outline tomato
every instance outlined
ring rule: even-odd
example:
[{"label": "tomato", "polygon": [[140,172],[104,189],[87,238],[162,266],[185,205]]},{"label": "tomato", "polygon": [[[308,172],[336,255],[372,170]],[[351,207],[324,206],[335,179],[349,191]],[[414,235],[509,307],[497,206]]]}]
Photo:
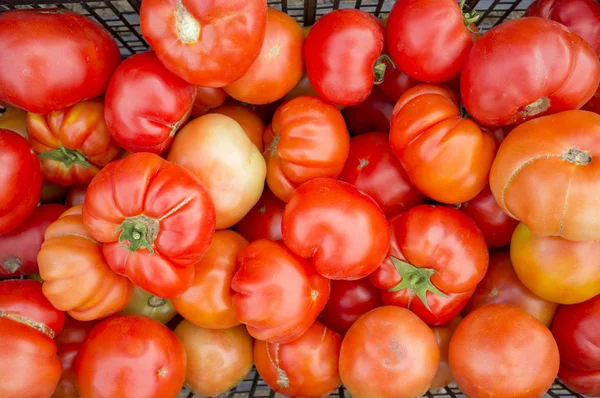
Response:
[{"label": "tomato", "polygon": [[171,301],[153,295],[145,291],[141,287],[134,286],[132,295],[130,300],[123,310],[120,313],[120,315],[144,315],[160,322],[166,324],[174,318],[177,313]]},{"label": "tomato", "polygon": [[182,167],[149,153],[137,153],[109,164],[97,175],[88,187],[82,213],[85,226],[93,238],[103,244],[102,251],[108,264],[117,274],[127,276],[133,283],[154,295],[167,299],[182,293],[191,285],[194,277],[194,265],[201,259],[211,242],[215,227],[215,212],[210,196],[205,187],[193,174]]},{"label": "tomato", "polygon": [[26,122],[27,113],[17,108],[8,107],[0,117],[0,129],[4,129],[13,131],[17,133],[27,139],[28,138]]},{"label": "tomato", "polygon": [[196,271],[194,281],[188,290],[181,295],[172,299],[173,306],[184,318],[196,325],[212,329],[226,329],[239,325],[240,321],[236,317],[236,313],[232,301],[231,281],[237,269],[236,259],[239,252],[248,245],[248,241],[236,232],[228,230],[222,230],[216,232],[209,248],[202,259],[195,265]]},{"label": "tomato", "polygon": [[569,240],[579,241],[600,239],[600,220],[597,216],[598,208],[595,193],[600,190],[600,163],[593,160],[600,155],[600,115],[584,111],[569,111],[532,120],[522,124],[513,130],[501,145],[490,172],[490,188],[502,210],[512,217],[521,221],[536,234],[546,236],[560,236]]},{"label": "tomato", "polygon": [[488,247],[504,247],[509,245],[513,232],[518,224],[518,220],[513,219],[502,210],[496,201],[488,185],[476,196],[472,199],[459,205],[459,209],[472,218],[475,222],[483,234]]},{"label": "tomato", "polygon": [[453,376],[448,361],[448,354],[450,341],[456,329],[462,320],[462,316],[456,316],[448,325],[439,327],[433,327],[432,329],[436,337],[440,350],[440,361],[437,372],[431,384],[430,390],[443,388],[453,382]]},{"label": "tomato", "polygon": [[27,118],[27,126],[32,146],[39,156],[45,181],[65,186],[71,185],[75,183],[88,184],[100,169],[118,156],[121,149],[110,133],[104,119],[104,104],[96,99],[78,103],[71,107],[43,115],[28,113]]},{"label": "tomato", "polygon": [[482,125],[491,126],[505,126],[518,123],[539,116],[582,107],[593,95],[600,82],[600,64],[598,56],[584,40],[557,22],[536,18],[519,18],[501,24],[491,29],[476,42],[468,56],[461,74],[461,89],[462,99],[469,114]]},{"label": "tomato", "polygon": [[243,248],[237,256],[238,269],[230,284],[234,292],[232,300],[237,319],[246,325],[249,333],[257,339],[274,343],[288,343],[298,338],[308,330],[328,301],[330,293],[330,281],[318,274],[311,262],[295,255],[281,243],[264,240],[258,240]]},{"label": "tomato", "polygon": [[187,121],[196,97],[196,88],[168,70],[159,60],[154,52],[149,51],[131,56],[120,65],[112,76],[106,93],[105,106],[105,113],[106,123],[115,140],[126,150],[130,152],[150,152],[159,154],[165,151],[170,145],[174,136],[181,126]]},{"label": "tomato", "polygon": [[466,396],[474,398],[495,396],[508,397],[541,397],[553,383],[559,369],[559,352],[551,333],[542,323],[519,308],[504,304],[490,304],[479,308],[467,316],[458,326],[450,342],[449,351],[449,363],[456,382]]},{"label": "tomato", "polygon": [[25,138],[10,130],[0,129],[0,155],[3,171],[0,175],[0,185],[2,189],[0,196],[0,236],[13,230],[28,218],[34,210],[40,200],[43,175],[40,168],[40,164],[35,153]]},{"label": "tomato", "polygon": [[75,358],[80,348],[88,333],[98,322],[83,322],[67,316],[65,326],[61,333],[57,336],[55,340],[58,346],[58,353],[62,366],[62,375],[54,392],[51,398],[78,398],[79,396],[76,387],[76,380],[73,366]]},{"label": "tomato", "polygon": [[526,11],[525,16],[540,17],[550,19],[558,22],[564,25],[589,43],[599,56],[600,54],[600,4],[594,0],[537,0],[532,3]]},{"label": "tomato", "polygon": [[275,391],[286,396],[313,397],[327,396],[342,385],[338,369],[338,362],[342,340],[342,336],[318,322],[314,322],[312,326],[299,338],[289,343],[277,344],[261,341],[256,341],[254,348],[254,358],[257,370],[263,380]]},{"label": "tomato", "polygon": [[378,89],[374,89],[364,101],[356,105],[345,108],[342,113],[346,121],[349,130],[352,135],[358,135],[374,131],[389,133],[390,127],[390,121],[392,114],[394,104],[385,97]]},{"label": "tomato", "polygon": [[93,20],[80,14],[63,9],[38,9],[36,10],[16,10],[3,13],[0,17],[0,53],[11,61],[2,63],[0,67],[0,101],[4,102],[34,113],[45,114],[68,107],[78,102],[99,96],[104,93],[110,77],[121,60],[119,48],[110,33]]},{"label": "tomato", "polygon": [[202,87],[198,86],[196,88],[196,95],[190,116],[194,118],[201,116],[207,113],[211,110],[220,106],[224,103],[228,96],[226,92],[221,88]]},{"label": "tomato", "polygon": [[390,149],[388,134],[377,132],[369,132],[369,133],[354,137],[350,140],[350,152],[340,179],[353,185],[373,198],[381,208],[387,217],[391,216],[424,202],[425,198],[411,182],[405,170]]},{"label": "tomato", "polygon": [[357,320],[347,333],[342,343],[339,367],[341,379],[352,396],[356,398],[376,397],[381,398],[420,397],[427,391],[436,373],[440,357],[440,350],[434,334],[430,328],[415,315],[406,309],[390,306],[386,306],[372,310]]},{"label": "tomato", "polygon": [[259,55],[250,68],[242,77],[225,87],[225,91],[232,97],[240,101],[255,104],[266,104],[280,99],[293,89],[302,77],[304,67],[302,53],[304,34],[299,24],[291,17],[285,13],[270,7],[267,12],[267,21],[265,37]]},{"label": "tomato", "polygon": [[0,236],[0,278],[4,278],[36,273],[38,272],[37,255],[41,247],[44,240],[44,233],[47,227],[59,217],[66,210],[66,207],[58,204],[47,204],[35,208],[32,214],[21,224],[17,228],[6,234]]},{"label": "tomato", "polygon": [[81,396],[106,397],[154,397],[158,398],[177,397],[183,385],[186,372],[186,354],[182,345],[173,332],[161,323],[144,316],[115,316],[100,323],[92,329],[81,346],[74,365],[78,389]]},{"label": "tomato", "polygon": [[170,70],[192,84],[207,87],[223,87],[242,77],[250,68],[259,55],[264,38],[267,22],[267,4],[262,0],[231,0],[226,2],[212,1],[208,3],[201,0],[146,0],[140,9],[140,20],[142,33],[163,64]]},{"label": "tomato", "polygon": [[395,104],[403,93],[410,88],[420,83],[411,78],[401,70],[395,67],[390,60],[384,59],[386,66],[383,82],[378,85],[378,88],[388,100]]},{"label": "tomato", "polygon": [[382,24],[377,18],[363,11],[354,9],[341,9],[327,13],[316,22],[308,33],[304,47],[304,52],[307,74],[312,85],[320,96],[333,103],[347,106],[359,104],[367,98],[371,92],[374,82],[379,83],[383,78],[385,67],[379,58],[383,49],[385,32]]},{"label": "tomato", "polygon": [[262,194],[266,173],[266,162],[257,148],[249,139],[240,125],[231,118],[223,115],[215,114],[207,114],[188,123],[177,136],[173,143],[168,156],[168,160],[185,167],[189,170],[204,183],[212,197],[216,211],[216,229],[222,229],[229,228],[242,219],[256,203]]},{"label": "tomato", "polygon": [[321,177],[337,178],[341,173],[348,156],[350,139],[343,117],[338,109],[316,97],[302,96],[285,103],[278,108],[273,118],[272,124],[267,128],[264,134],[264,155],[267,162],[267,183],[272,192],[281,200],[288,202],[294,189],[299,185],[314,178]]},{"label": "tomato", "polygon": [[380,291],[371,284],[367,278],[351,281],[337,280],[331,281],[331,288],[330,299],[320,315],[319,320],[330,329],[339,334],[344,335],[356,320],[369,311],[383,305],[381,297]]},{"label": "tomato", "polygon": [[458,77],[474,41],[469,26],[479,18],[475,12],[463,12],[464,0],[459,6],[455,0],[398,0],[392,8],[387,23],[387,45],[389,53],[399,69],[415,80],[427,82],[446,82]]},{"label": "tomato", "polygon": [[263,147],[263,134],[266,127],[265,123],[256,112],[248,107],[238,103],[230,102],[211,110],[209,113],[216,113],[228,116],[238,122],[252,142],[262,153]]},{"label": "tomato", "polygon": [[102,245],[95,241],[86,229],[82,221],[81,212],[81,206],[77,206],[62,214],[60,218],[49,226],[45,232],[45,240],[37,256],[40,276],[44,281],[43,290],[44,294],[56,308],[68,312],[73,318],[83,321],[87,321],[102,318],[116,313],[123,309],[131,297],[133,286],[128,279],[113,272],[107,264],[102,252]]},{"label": "tomato", "polygon": [[488,176],[497,148],[493,136],[470,119],[462,117],[457,98],[447,87],[432,85],[418,85],[406,91],[395,105],[391,121],[390,144],[392,150],[417,188],[427,196],[439,202],[453,204],[470,200],[483,190],[488,182]]},{"label": "tomato", "polygon": [[83,204],[85,197],[87,189],[87,185],[79,184],[74,184],[69,190],[66,200],[66,206],[71,207]]},{"label": "tomato", "polygon": [[510,254],[516,273],[525,286],[541,298],[560,304],[574,304],[582,302],[600,294],[600,241],[590,241],[574,242],[558,237],[546,237],[535,234],[525,225],[521,223],[515,230],[511,243]]},{"label": "tomato", "polygon": [[596,113],[600,114],[600,87],[599,85],[598,89],[592,98],[582,109],[588,110]]},{"label": "tomato", "polygon": [[550,326],[558,304],[546,300],[533,294],[521,281],[518,277],[511,262],[509,251],[499,251],[490,255],[490,259],[488,271],[483,279],[478,285],[473,295],[464,310],[465,315],[470,313],[483,305],[496,303],[501,304],[509,304],[518,307],[533,316],[545,325]]},{"label": "tomato", "polygon": [[284,211],[282,223],[282,234],[286,245],[299,256],[312,259],[317,272],[330,279],[355,280],[365,277],[375,270],[385,258],[389,243],[389,232],[385,216],[375,201],[350,184],[329,178],[318,178],[305,183],[295,190]]},{"label": "tomato", "polygon": [[177,326],[174,332],[181,342],[186,352],[187,364],[186,387],[195,394],[203,396],[217,396],[228,391],[242,382],[252,368],[253,362],[253,341],[243,325],[237,326],[229,329],[215,330],[199,327],[185,320]]},{"label": "tomato", "polygon": [[265,188],[261,197],[256,204],[242,220],[237,224],[236,231],[250,242],[261,239],[267,239],[275,241],[283,239],[281,229],[282,219],[285,206],[285,203],[277,198],[268,188]]},{"label": "tomato", "polygon": [[42,188],[40,199],[40,203],[45,204],[51,203],[64,202],[70,187],[61,185],[44,182]]},{"label": "tomato", "polygon": [[600,396],[600,371],[577,371],[561,366],[558,375],[561,380],[571,391],[586,395],[587,396]]}]

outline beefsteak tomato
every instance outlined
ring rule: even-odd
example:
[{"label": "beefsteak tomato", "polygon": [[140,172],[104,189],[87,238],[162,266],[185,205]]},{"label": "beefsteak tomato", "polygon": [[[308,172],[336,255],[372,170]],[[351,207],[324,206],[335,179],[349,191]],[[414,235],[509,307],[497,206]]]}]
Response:
[{"label": "beefsteak tomato", "polygon": [[238,122],[252,142],[262,153],[263,147],[263,134],[266,127],[265,123],[257,113],[249,107],[235,102],[228,102],[208,112],[211,113],[216,113],[228,116]]},{"label": "beefsteak tomato", "polygon": [[224,104],[228,96],[226,92],[221,88],[202,87],[198,86],[196,88],[196,95],[190,116],[194,118],[201,116],[207,113],[212,109],[216,108]]},{"label": "beefsteak tomato", "polygon": [[237,319],[246,325],[249,333],[257,339],[274,343],[288,343],[298,338],[308,330],[328,301],[330,293],[330,281],[317,273],[311,262],[295,255],[281,243],[267,240],[257,240],[240,251],[237,257],[238,269],[230,284],[234,292],[232,300]]},{"label": "beefsteak tomato", "polygon": [[261,197],[254,207],[248,213],[237,225],[236,231],[250,242],[261,239],[268,239],[274,241],[283,240],[281,228],[285,203],[279,199],[267,188],[265,188]]},{"label": "beefsteak tomato", "polygon": [[212,239],[215,227],[215,211],[209,194],[205,187],[191,172],[180,166],[149,153],[136,153],[109,164],[97,175],[88,187],[82,213],[84,225],[94,239],[103,244],[102,251],[108,264],[117,274],[127,276],[134,284],[159,297],[167,299],[182,293],[191,285],[194,277],[194,265],[202,258]]},{"label": "beefsteak tomato", "polygon": [[151,318],[165,324],[169,323],[174,318],[177,313],[171,301],[158,297],[147,292],[138,286],[134,286],[133,293],[130,300],[123,310],[120,313],[120,315],[143,315]]},{"label": "beefsteak tomato", "polygon": [[390,121],[395,102],[391,102],[376,87],[364,101],[356,105],[345,108],[342,113],[347,124],[349,130],[352,135],[358,135],[374,131],[388,133],[390,129]]}]

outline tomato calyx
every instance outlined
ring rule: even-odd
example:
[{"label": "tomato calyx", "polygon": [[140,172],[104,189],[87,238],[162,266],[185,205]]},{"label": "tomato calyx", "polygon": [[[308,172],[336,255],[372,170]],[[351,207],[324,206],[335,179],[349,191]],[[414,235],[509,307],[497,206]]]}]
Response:
[{"label": "tomato calyx", "polygon": [[82,153],[76,150],[69,149],[62,146],[61,147],[51,151],[45,152],[38,154],[38,157],[44,159],[49,159],[57,161],[63,163],[65,167],[69,168],[76,164],[77,164],[85,168],[90,168],[90,164]]},{"label": "tomato calyx", "polygon": [[4,261],[0,264],[0,267],[6,272],[11,274],[16,272],[16,271],[20,269],[22,262],[18,257],[10,256]]},{"label": "tomato calyx", "polygon": [[587,151],[581,150],[575,148],[571,148],[566,152],[561,157],[568,162],[578,166],[583,166],[587,165],[592,162],[592,158]]},{"label": "tomato calyx", "polygon": [[546,97],[542,97],[531,103],[523,107],[519,108],[519,113],[524,117],[532,117],[540,114],[544,112],[549,109],[551,104],[550,99]]},{"label": "tomato calyx", "polygon": [[164,306],[167,302],[167,300],[154,295],[150,295],[147,301],[147,305],[152,308],[156,308]]},{"label": "tomato calyx", "polygon": [[46,335],[51,339],[54,339],[55,335],[53,330],[49,327],[43,323],[35,321],[31,318],[18,314],[10,313],[0,310],[0,318],[6,318],[13,321],[23,324],[39,331]]},{"label": "tomato calyx", "polygon": [[266,147],[266,151],[270,156],[271,157],[275,156],[277,153],[277,147],[280,140],[280,135],[278,134],[274,136],[271,142],[267,148]]},{"label": "tomato calyx", "polygon": [[199,40],[201,31],[201,26],[199,22],[190,14],[184,6],[181,0],[177,1],[177,9],[175,13],[177,37],[184,43],[189,44],[195,43]]},{"label": "tomato calyx", "polygon": [[402,279],[400,283],[390,289],[389,292],[396,292],[405,289],[410,289],[411,297],[416,296],[420,299],[426,308],[431,311],[426,296],[428,291],[429,292],[442,297],[447,297],[447,295],[439,290],[431,281],[431,276],[437,272],[436,269],[415,267],[407,262],[398,259],[394,257],[390,257],[393,264]]},{"label": "tomato calyx", "polygon": [[394,69],[396,66],[392,59],[386,54],[381,54],[377,59],[373,67],[374,83],[376,85],[383,83],[385,74],[387,67],[386,61],[390,63]]},{"label": "tomato calyx", "polygon": [[[117,230],[121,230],[118,240],[121,246],[132,252],[134,252],[141,247],[146,248],[151,254],[154,252],[153,245],[159,231],[159,221],[153,218],[148,217],[144,215],[138,215],[140,216],[130,217],[121,223]],[[125,244],[126,240],[129,244]]]},{"label": "tomato calyx", "polygon": [[480,19],[480,15],[474,10],[465,11],[466,0],[461,0],[459,4],[459,7],[463,16],[463,21],[465,25],[469,30],[472,33],[477,33],[472,30],[471,25],[475,23]]}]

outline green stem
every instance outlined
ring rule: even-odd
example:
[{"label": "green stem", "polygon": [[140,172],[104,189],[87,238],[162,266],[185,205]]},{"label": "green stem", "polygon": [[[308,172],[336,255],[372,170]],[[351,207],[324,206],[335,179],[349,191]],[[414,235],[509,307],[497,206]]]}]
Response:
[{"label": "green stem", "polygon": [[447,295],[440,291],[431,281],[431,276],[436,273],[435,269],[416,267],[404,261],[402,261],[394,257],[390,257],[393,264],[402,279],[402,281],[388,291],[391,292],[396,292],[405,289],[410,289],[411,296],[415,295],[420,299],[427,309],[430,309],[427,299],[427,292],[431,292],[436,295],[443,297],[447,297]]},{"label": "green stem", "polygon": [[44,159],[49,159],[63,163],[65,167],[69,168],[76,164],[86,168],[90,168],[90,164],[82,153],[76,150],[72,150],[62,146],[54,150],[38,154],[38,157]]},{"label": "green stem", "polygon": [[386,54],[382,54],[376,60],[373,68],[374,80],[374,84],[377,85],[383,83],[386,69],[387,65],[385,61],[387,61],[391,64],[394,69],[396,66],[392,59]]},{"label": "green stem", "polygon": [[465,11],[466,0],[461,0],[459,4],[460,9],[462,14],[463,14],[463,19],[465,26],[467,26],[472,33],[478,33],[471,30],[470,25],[477,22],[480,18],[480,16],[475,10]]},{"label": "green stem", "polygon": [[159,228],[159,224],[158,220],[142,215],[126,219],[118,228],[121,232],[118,239],[120,244],[129,251],[134,252],[140,248],[145,248],[152,254],[154,251],[153,244],[158,234]]}]

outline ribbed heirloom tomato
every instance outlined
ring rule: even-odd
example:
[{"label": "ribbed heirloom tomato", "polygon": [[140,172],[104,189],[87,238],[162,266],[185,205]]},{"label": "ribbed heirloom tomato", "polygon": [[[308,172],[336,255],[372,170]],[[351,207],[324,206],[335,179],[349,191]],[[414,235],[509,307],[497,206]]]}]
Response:
[{"label": "ribbed heirloom tomato", "polygon": [[136,153],[109,164],[96,176],[88,188],[83,208],[83,222],[93,238],[103,244],[102,251],[109,266],[118,274],[127,276],[132,282],[147,291],[162,298],[170,298],[182,293],[191,285],[194,275],[194,265],[202,258],[212,239],[215,227],[215,211],[209,194],[205,187],[190,171],[150,153]]}]

